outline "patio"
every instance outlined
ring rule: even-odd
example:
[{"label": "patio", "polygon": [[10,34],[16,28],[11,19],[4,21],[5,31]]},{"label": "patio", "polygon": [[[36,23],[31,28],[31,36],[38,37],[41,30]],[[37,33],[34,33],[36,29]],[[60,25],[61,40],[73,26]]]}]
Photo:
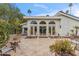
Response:
[{"label": "patio", "polygon": [[[26,38],[26,36],[20,36],[22,37],[18,38],[20,40],[19,47],[16,48],[16,53],[12,50],[8,52],[7,53],[13,56],[54,56],[54,52],[52,55],[49,48],[49,47],[53,42],[54,44],[54,41],[58,39],[59,41],[60,38],[51,38],[53,39],[47,38],[35,38],[29,39],[31,38]],[[76,51],[76,54],[79,55],[79,51]],[[67,38],[63,38],[62,39],[69,39]]]},{"label": "patio", "polygon": [[51,40],[44,38],[46,39],[42,38],[44,39],[40,38],[42,39],[29,39],[19,38],[21,39],[21,43],[19,43],[20,46],[21,47],[16,49],[16,53],[12,52],[14,51],[8,52],[12,55],[16,55],[20,56],[18,55],[25,56],[46,56],[51,55],[50,50],[49,52],[50,48],[49,50],[49,45],[51,45],[53,41],[53,39]]},{"label": "patio", "polygon": [[54,44],[54,40],[56,40],[56,37],[55,39],[43,38],[38,39],[40,38],[31,39],[27,38],[29,39],[25,39],[25,37],[22,37],[20,38],[21,42],[19,43],[20,47],[19,49],[17,46],[16,53],[14,51],[8,52],[12,55],[19,56],[50,56],[55,54],[51,54],[49,47],[53,42]]}]

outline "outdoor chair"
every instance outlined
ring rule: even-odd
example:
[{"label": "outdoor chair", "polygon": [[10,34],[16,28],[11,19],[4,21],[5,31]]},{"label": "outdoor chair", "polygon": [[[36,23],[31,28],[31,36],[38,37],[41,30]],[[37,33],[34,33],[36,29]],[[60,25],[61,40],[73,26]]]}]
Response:
[{"label": "outdoor chair", "polygon": [[0,56],[12,56],[9,54],[0,54]]}]

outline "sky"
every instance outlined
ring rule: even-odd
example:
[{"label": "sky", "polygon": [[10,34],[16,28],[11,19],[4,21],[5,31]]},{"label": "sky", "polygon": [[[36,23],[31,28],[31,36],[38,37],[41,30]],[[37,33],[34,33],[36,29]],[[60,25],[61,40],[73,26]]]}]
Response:
[{"label": "sky", "polygon": [[[29,14],[27,12],[28,8],[29,9],[32,11],[31,16],[44,16],[48,15],[52,16],[56,14],[57,12],[62,10],[63,12],[67,12],[65,11],[70,9],[68,5],[70,4],[66,3],[16,3],[16,5],[20,10],[21,12],[27,16],[29,16]],[[74,3],[71,10],[71,14],[75,16],[79,17],[79,4],[78,3]]]}]

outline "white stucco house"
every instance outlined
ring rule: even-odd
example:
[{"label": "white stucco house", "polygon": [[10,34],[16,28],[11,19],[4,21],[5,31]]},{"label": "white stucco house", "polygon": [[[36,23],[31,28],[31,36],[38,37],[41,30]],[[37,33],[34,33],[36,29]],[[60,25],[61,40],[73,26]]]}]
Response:
[{"label": "white stucco house", "polygon": [[70,36],[71,34],[78,35],[79,35],[79,18],[75,16],[65,13],[61,11],[57,12],[54,16],[25,16],[24,19],[27,19],[27,22],[26,22],[22,24],[21,23],[22,29],[22,34],[26,34],[28,36],[48,36],[46,37],[51,36]]}]

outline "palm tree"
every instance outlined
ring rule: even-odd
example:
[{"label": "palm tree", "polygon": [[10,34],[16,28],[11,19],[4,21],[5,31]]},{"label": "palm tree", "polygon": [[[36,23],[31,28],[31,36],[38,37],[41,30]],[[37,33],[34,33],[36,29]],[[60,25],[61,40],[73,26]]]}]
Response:
[{"label": "palm tree", "polygon": [[70,11],[70,15],[71,13],[71,9],[73,5],[71,2],[69,5]]},{"label": "palm tree", "polygon": [[32,12],[29,8],[27,12],[29,15],[29,17]]}]

